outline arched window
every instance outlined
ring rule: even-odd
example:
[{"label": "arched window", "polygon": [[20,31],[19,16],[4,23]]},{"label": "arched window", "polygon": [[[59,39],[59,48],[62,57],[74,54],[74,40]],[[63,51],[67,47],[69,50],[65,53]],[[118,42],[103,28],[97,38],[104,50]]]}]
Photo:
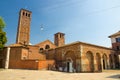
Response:
[{"label": "arched window", "polygon": [[45,49],[49,49],[50,47],[51,46],[47,45],[46,44]]},{"label": "arched window", "polygon": [[23,17],[25,15],[24,11],[23,13]]},{"label": "arched window", "polygon": [[41,52],[45,49],[41,48],[40,47],[39,52]]},{"label": "arched window", "polygon": [[28,15],[26,12],[26,17]]},{"label": "arched window", "polygon": [[30,17],[30,14],[28,14],[28,17]]}]

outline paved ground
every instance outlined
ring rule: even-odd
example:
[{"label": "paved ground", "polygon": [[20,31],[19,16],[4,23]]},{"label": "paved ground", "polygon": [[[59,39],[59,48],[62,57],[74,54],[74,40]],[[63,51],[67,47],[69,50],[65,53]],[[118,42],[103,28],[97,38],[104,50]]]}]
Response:
[{"label": "paved ground", "polygon": [[0,80],[120,80],[120,70],[113,70],[105,71],[101,73],[65,73],[59,72],[49,71],[45,71],[29,70],[23,70],[13,69],[9,69],[7,70],[0,70]]}]

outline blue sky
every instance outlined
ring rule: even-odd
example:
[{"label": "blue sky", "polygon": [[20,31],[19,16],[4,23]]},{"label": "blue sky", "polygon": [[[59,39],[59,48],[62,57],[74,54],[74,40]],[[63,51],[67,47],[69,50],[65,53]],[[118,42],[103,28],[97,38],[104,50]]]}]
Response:
[{"label": "blue sky", "polygon": [[[8,43],[7,42],[8,46],[10,44],[15,43],[16,39],[17,30],[18,22],[18,18],[20,9],[23,8],[27,9],[31,11],[32,11],[31,31],[31,38],[30,42],[33,44],[34,44],[38,43],[47,39],[51,40],[53,43],[54,39],[54,34],[58,32],[62,32],[65,33],[66,43],[72,43],[70,42],[80,41],[98,45],[109,47],[111,46],[111,42],[108,36],[120,30],[120,0],[1,0],[0,5],[0,17],[1,15],[4,19],[7,25],[5,29],[6,33],[7,31]],[[45,30],[41,31],[40,26],[41,28],[41,24],[43,24],[44,29]]]}]

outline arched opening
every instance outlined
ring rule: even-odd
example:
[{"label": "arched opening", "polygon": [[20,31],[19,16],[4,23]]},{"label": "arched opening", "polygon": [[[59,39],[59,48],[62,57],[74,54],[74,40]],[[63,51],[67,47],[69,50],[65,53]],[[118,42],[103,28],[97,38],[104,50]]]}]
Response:
[{"label": "arched opening", "polygon": [[28,15],[26,12],[26,17]]},{"label": "arched opening", "polygon": [[23,12],[23,17],[25,14],[25,12]]},{"label": "arched opening", "polygon": [[39,52],[43,52],[43,50],[45,49],[41,48],[40,47]]},{"label": "arched opening", "polygon": [[28,17],[30,17],[30,14],[28,14]]},{"label": "arched opening", "polygon": [[114,54],[114,56],[115,68],[119,68],[119,60],[118,55]]},{"label": "arched opening", "polygon": [[99,53],[96,53],[96,62],[98,71],[101,71],[102,70],[101,63],[101,58]]},{"label": "arched opening", "polygon": [[88,60],[88,64],[86,66],[88,67],[88,71],[89,71],[93,72],[94,70],[94,57],[92,52],[88,51],[86,54],[87,60]]},{"label": "arched opening", "polygon": [[[66,65],[65,66],[66,71],[65,69],[65,71],[70,72],[74,72],[72,71],[76,70],[76,57],[74,51],[67,51],[64,57]],[[63,64],[63,66],[64,66],[64,65]]]},{"label": "arched opening", "polygon": [[50,49],[50,47],[51,46],[47,45],[46,44],[45,49]]},{"label": "arched opening", "polygon": [[73,63],[72,59],[68,58],[66,61],[67,72],[73,72]]},{"label": "arched opening", "polygon": [[107,69],[107,55],[105,53],[103,56],[103,69]]}]

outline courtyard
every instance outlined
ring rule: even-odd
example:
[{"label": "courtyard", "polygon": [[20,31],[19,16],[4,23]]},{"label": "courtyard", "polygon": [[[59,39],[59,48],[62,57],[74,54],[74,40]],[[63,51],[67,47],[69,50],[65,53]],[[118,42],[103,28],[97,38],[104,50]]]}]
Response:
[{"label": "courtyard", "polygon": [[0,80],[120,80],[120,70],[106,70],[101,73],[72,73],[58,72],[54,71],[40,70],[27,70],[13,69],[3,70],[5,69],[0,69],[0,73],[1,77],[0,75]]}]

